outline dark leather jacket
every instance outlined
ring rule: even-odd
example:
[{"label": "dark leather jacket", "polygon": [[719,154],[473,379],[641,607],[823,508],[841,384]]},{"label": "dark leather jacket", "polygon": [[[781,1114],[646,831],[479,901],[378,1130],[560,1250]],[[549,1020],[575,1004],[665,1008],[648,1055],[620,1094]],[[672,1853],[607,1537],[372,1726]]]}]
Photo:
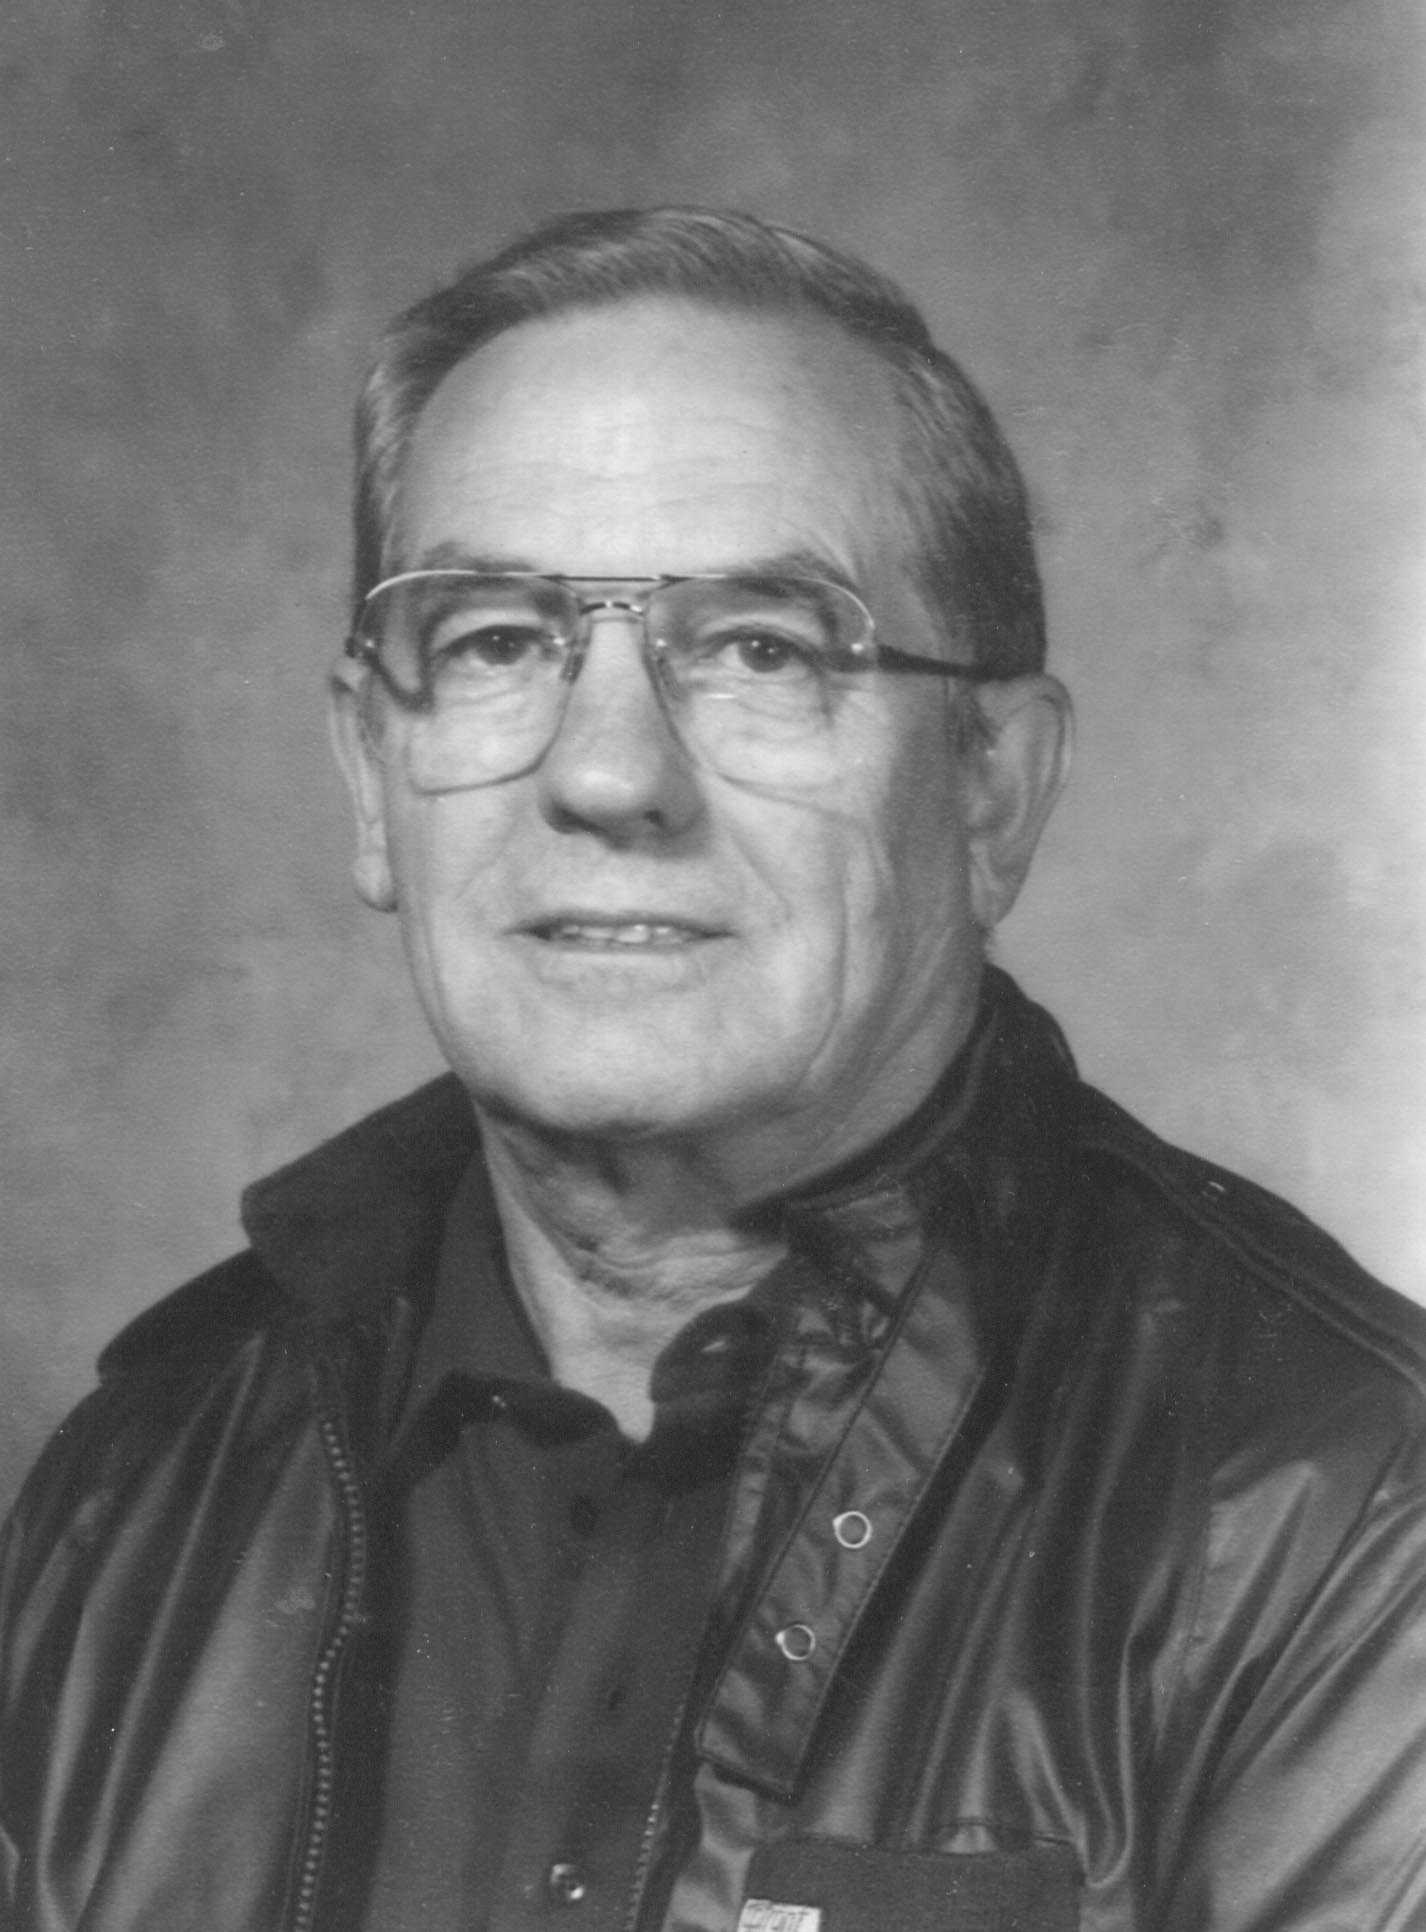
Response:
[{"label": "dark leather jacket", "polygon": [[[930,1247],[884,1334],[849,1316],[846,1297],[808,1297],[766,1384],[735,1487],[703,1688],[675,1744],[630,1924],[733,1929],[746,1899],[827,1907],[822,1932],[1076,1927],[1092,1932],[1417,1932],[1426,1926],[1426,1323],[1281,1202],[1162,1144],[1078,1080],[1053,1024],[996,975],[972,1098],[954,1142],[914,1178],[930,1215]],[[249,1193],[251,1248],[142,1317],[103,1357],[101,1385],[52,1442],[17,1506],[3,1567],[0,1824],[8,1918],[21,1932],[249,1932],[356,1926],[380,1749],[371,1580],[384,1561],[363,1478],[398,1410],[446,1202],[475,1144],[468,1104],[448,1079],[383,1112]]]}]

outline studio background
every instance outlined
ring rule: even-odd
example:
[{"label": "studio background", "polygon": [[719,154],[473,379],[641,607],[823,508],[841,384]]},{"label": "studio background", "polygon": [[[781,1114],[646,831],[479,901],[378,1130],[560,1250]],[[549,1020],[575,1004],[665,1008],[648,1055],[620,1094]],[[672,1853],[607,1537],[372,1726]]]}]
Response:
[{"label": "studio background", "polygon": [[125,1318],[236,1244],[240,1185],[436,1069],[388,922],[351,897],[346,809],[326,758],[322,681],[345,620],[348,413],[379,325],[460,263],[555,209],[659,200],[735,203],[850,246],[903,281],[990,396],[1034,491],[1058,668],[1080,706],[1079,766],[999,956],[1066,1022],[1086,1073],[1165,1133],[1292,1196],[1386,1278],[1426,1300],[1422,475],[1420,14],[1379,0],[667,0],[421,0],[8,0],[0,30],[0,526],[3,719],[0,1502]]}]

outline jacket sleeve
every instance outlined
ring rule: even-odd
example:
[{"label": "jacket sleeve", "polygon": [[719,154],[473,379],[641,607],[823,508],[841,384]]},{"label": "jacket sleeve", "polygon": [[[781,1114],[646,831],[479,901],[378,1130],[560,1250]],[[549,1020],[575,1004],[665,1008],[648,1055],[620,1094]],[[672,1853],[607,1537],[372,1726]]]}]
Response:
[{"label": "jacket sleeve", "polygon": [[[5,1799],[5,1746],[0,1728],[0,1926],[18,1923],[17,1893],[20,1847],[9,1818],[10,1808]],[[13,1622],[14,1612],[11,1581],[16,1561],[17,1524],[13,1512],[0,1529],[0,1725],[9,1696],[6,1687],[12,1674],[6,1632]]]},{"label": "jacket sleeve", "polygon": [[[82,1513],[87,1491],[80,1482],[75,1451],[77,1432],[72,1418],[54,1434],[28,1478],[0,1531],[0,1927],[27,1927],[39,1920],[22,1902],[30,1868],[41,1749],[28,1718],[32,1709],[48,1710],[53,1700],[52,1674],[42,1641],[49,1605],[62,1592],[57,1577],[72,1517]],[[73,1511],[58,1510],[53,1499],[61,1488],[73,1485],[77,1497]]]},{"label": "jacket sleeve", "polygon": [[1240,1522],[1209,1554],[1198,1640],[1204,1655],[1234,1656],[1219,1675],[1208,1663],[1194,1713],[1195,1737],[1184,1743],[1195,1772],[1165,1804],[1169,1842],[1177,1847],[1144,1932],[1149,1932],[1426,1932],[1426,1449],[1418,1438],[1399,1453],[1308,1590],[1288,1589],[1280,1556],[1288,1544],[1309,1537],[1321,1470],[1285,1475],[1276,1533],[1253,1539],[1253,1525]]},{"label": "jacket sleeve", "polygon": [[302,1362],[257,1336],[218,1366],[186,1358],[169,1373],[121,1374],[82,1404],[55,1435],[21,1493],[0,1557],[0,1927],[23,1932],[178,1932],[205,1926],[264,1932],[281,1922],[296,1840],[313,1809],[308,1702],[341,1595],[338,1508]]}]

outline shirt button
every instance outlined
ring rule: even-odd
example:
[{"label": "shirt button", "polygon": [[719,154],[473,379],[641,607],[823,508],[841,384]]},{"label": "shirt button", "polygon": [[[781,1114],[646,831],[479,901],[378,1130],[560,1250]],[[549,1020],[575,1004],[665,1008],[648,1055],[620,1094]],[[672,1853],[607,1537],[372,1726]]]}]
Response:
[{"label": "shirt button", "polygon": [[582,1866],[573,1861],[556,1861],[551,1864],[546,1875],[546,1891],[551,1903],[557,1906],[574,1906],[583,1901],[587,1892],[587,1880]]}]

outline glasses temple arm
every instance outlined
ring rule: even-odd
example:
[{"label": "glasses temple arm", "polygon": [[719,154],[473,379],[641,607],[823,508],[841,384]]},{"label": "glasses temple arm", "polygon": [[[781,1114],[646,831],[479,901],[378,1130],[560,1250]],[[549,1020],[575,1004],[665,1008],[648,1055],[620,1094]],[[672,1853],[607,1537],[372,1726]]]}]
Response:
[{"label": "glasses temple arm", "polygon": [[976,683],[1002,681],[1011,674],[987,667],[965,664],[950,664],[942,660],[904,651],[894,646],[879,643],[876,655],[877,668],[894,672],[923,673]]}]

